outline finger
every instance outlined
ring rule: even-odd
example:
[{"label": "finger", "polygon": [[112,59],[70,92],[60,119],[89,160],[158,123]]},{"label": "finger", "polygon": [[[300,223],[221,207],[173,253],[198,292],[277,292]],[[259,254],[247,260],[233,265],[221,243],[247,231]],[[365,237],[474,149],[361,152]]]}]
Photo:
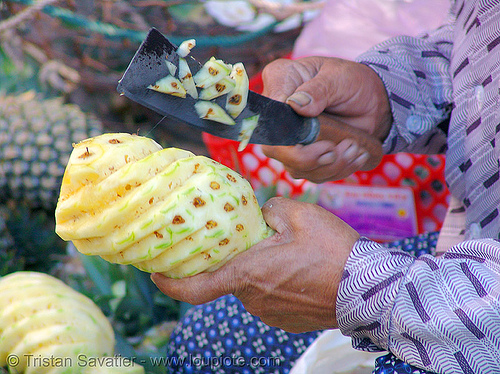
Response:
[{"label": "finger", "polygon": [[174,299],[186,302],[195,305],[202,304],[216,299],[220,297],[234,292],[230,279],[236,279],[231,277],[227,274],[228,270],[224,266],[217,271],[210,273],[203,273],[193,276],[181,279],[175,279],[169,278],[159,273],[155,273],[151,274],[151,279],[161,292]]},{"label": "finger", "polygon": [[306,179],[312,182],[317,183],[343,179],[360,170],[362,170],[369,159],[369,153],[349,139],[345,139],[335,147],[332,156],[326,155],[318,160],[318,166],[313,169],[305,171],[290,167],[285,166],[285,168],[292,177],[298,179]]},{"label": "finger", "polygon": [[305,70],[314,73],[309,79],[303,79],[302,83],[296,87],[295,91],[285,100],[297,113],[307,117],[315,117],[324,112],[326,108],[336,104],[336,95],[333,94],[337,91],[335,84],[336,80],[336,65],[332,63],[327,64],[331,69],[324,69],[324,60],[313,58],[303,60],[302,63],[306,66]]},{"label": "finger", "polygon": [[321,141],[321,140],[308,145],[284,146],[262,146],[262,151],[266,156],[277,160],[284,164],[288,168],[303,171],[309,171],[314,169],[321,165],[330,163],[335,161],[335,145],[329,141]]},{"label": "finger", "polygon": [[262,72],[263,86],[263,95],[278,101],[285,102],[288,97],[294,93],[296,89],[302,82],[302,80],[295,70],[294,63],[293,61],[286,59],[278,59],[265,66]]},{"label": "finger", "polygon": [[300,216],[303,207],[297,202],[291,199],[280,197],[275,197],[268,200],[262,207],[262,211],[264,218],[269,226],[277,232],[274,237],[269,238],[281,244],[290,240],[293,234],[293,229],[290,223],[294,221],[294,217]]}]

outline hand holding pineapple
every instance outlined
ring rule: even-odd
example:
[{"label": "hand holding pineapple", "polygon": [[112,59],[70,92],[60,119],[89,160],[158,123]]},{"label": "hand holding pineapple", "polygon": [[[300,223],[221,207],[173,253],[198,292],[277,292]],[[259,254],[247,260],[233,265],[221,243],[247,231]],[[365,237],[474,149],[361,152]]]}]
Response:
[{"label": "hand holding pineapple", "polygon": [[344,222],[326,210],[314,204],[300,202],[284,198],[271,198],[262,208],[265,219],[270,226],[276,230],[276,234],[258,243],[247,251],[237,256],[223,267],[212,273],[206,273],[183,279],[170,279],[154,273],[152,279],[161,291],[173,298],[193,304],[202,304],[231,293],[240,300],[248,312],[259,317],[265,323],[294,333],[338,327],[335,312],[338,287],[344,270],[344,266],[354,244],[359,238],[358,233]]},{"label": "hand holding pineapple", "polygon": [[120,134],[104,134],[75,144],[63,178],[59,200],[56,209],[56,231],[63,239],[72,241],[80,252],[90,255],[99,255],[110,262],[122,264],[131,264],[144,271],[161,273],[167,276],[179,278],[217,269],[231,258],[266,237],[271,233],[265,222],[250,184],[234,171],[206,157],[194,155],[190,152],[174,148],[164,149],[151,139],[138,135]]}]

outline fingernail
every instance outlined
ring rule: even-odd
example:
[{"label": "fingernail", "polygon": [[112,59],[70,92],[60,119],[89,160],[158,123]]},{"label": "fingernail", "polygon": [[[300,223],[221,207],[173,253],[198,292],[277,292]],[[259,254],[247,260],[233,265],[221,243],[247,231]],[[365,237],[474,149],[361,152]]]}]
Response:
[{"label": "fingernail", "polygon": [[308,105],[312,100],[312,97],[308,94],[304,92],[295,92],[295,93],[288,97],[287,101],[291,101],[295,103],[301,107]]},{"label": "fingernail", "polygon": [[335,156],[333,152],[327,152],[319,157],[317,162],[318,162],[319,165],[325,165],[333,163],[335,160]]},{"label": "fingernail", "polygon": [[358,147],[355,145],[351,145],[344,153],[343,157],[347,160],[353,158],[358,152]]},{"label": "fingernail", "polygon": [[369,153],[365,152],[357,158],[354,162],[355,163],[360,165],[364,165],[369,158]]}]

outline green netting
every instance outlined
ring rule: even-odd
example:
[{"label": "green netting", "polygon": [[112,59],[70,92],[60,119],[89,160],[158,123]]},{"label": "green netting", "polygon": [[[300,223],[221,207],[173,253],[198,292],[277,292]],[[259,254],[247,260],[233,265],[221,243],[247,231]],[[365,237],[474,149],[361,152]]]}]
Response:
[{"label": "green netting", "polygon": [[[146,37],[146,32],[122,28],[115,25],[89,19],[64,8],[48,5],[43,8],[43,12],[51,16],[59,19],[69,26],[89,30],[87,31],[98,33],[112,39],[127,39],[135,43],[139,43]],[[275,22],[257,31],[230,35],[217,35],[213,36],[201,35],[191,35],[190,38],[196,39],[198,47],[207,47],[211,46],[226,47],[232,47],[247,43],[272,31],[279,22]],[[187,38],[185,36],[166,35],[173,44],[179,44]],[[18,3],[26,5],[34,5],[36,2],[32,0],[8,0],[9,2]]]}]

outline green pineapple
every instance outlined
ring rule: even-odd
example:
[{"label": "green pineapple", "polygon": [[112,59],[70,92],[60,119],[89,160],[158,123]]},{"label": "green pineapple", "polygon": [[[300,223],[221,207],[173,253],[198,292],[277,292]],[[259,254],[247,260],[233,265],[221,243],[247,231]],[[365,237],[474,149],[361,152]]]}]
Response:
[{"label": "green pineapple", "polygon": [[99,255],[108,261],[121,264],[131,264],[145,272],[159,272],[171,277],[183,277],[217,269],[235,255],[245,250],[271,233],[265,222],[250,184],[236,172],[204,156],[196,156],[190,152],[175,148],[164,149],[151,139],[130,134],[105,134],[81,142],[75,146],[66,169],[56,210],[56,232],[65,240],[71,240],[79,251],[88,255]]},{"label": "green pineapple", "polygon": [[102,132],[102,124],[96,118],[84,114],[76,105],[64,104],[61,98],[44,100],[38,98],[34,92],[30,91],[18,96],[0,96],[0,183],[1,201],[12,200],[26,202],[29,207],[53,210],[56,206],[62,176],[70,154],[72,144]]},{"label": "green pineapple", "polygon": [[101,132],[103,127],[98,120],[83,113],[77,106],[63,103],[62,98],[45,100],[39,99],[33,91],[16,96],[4,96],[0,94],[0,205],[0,275],[20,270],[33,270],[48,271],[57,256],[64,253],[64,244],[54,232],[53,212],[56,205],[63,173],[72,149],[71,144]]}]

